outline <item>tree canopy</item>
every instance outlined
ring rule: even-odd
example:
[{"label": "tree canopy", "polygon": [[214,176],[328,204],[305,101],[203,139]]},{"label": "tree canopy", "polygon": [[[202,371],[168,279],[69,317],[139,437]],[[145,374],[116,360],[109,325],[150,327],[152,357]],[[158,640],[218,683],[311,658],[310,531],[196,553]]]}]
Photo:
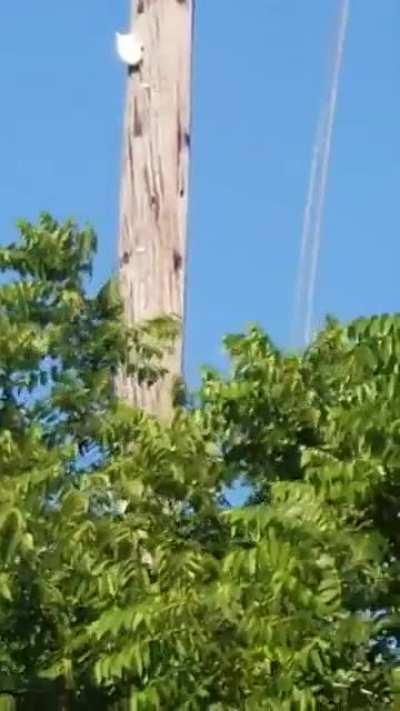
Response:
[{"label": "tree canopy", "polygon": [[[163,374],[161,355],[176,335],[176,324],[161,318],[133,329],[124,325],[118,289],[112,280],[93,295],[89,287],[96,241],[93,231],[43,215],[37,225],[21,222],[19,241],[0,251],[0,368],[0,687],[3,703],[25,709],[141,709],[254,709],[279,710],[395,708],[397,675],[396,639],[398,635],[400,508],[398,473],[400,462],[400,315],[373,316],[344,326],[331,319],[305,353],[283,353],[258,326],[224,340],[231,364],[227,375],[205,369],[199,393],[176,403],[173,420],[166,425],[116,400],[112,381],[121,368],[149,387]],[[241,481],[248,495],[245,504],[231,507],[226,499],[230,486]]]}]

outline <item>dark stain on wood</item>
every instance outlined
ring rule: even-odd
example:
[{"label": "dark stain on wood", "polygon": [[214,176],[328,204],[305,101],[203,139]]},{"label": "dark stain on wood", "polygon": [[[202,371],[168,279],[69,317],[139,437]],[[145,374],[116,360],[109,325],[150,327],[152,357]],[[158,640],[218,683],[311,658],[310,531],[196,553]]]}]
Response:
[{"label": "dark stain on wood", "polygon": [[148,196],[149,202],[157,222],[159,221],[160,211],[160,199],[158,194],[156,190],[151,186],[155,184],[154,179],[152,182],[149,170],[147,166],[145,166],[143,171],[144,181],[146,188],[146,192]]},{"label": "dark stain on wood", "polygon": [[143,127],[141,119],[139,112],[138,105],[136,100],[135,98],[134,105],[134,119],[133,132],[135,137],[138,137],[143,135]]},{"label": "dark stain on wood", "polygon": [[178,160],[182,149],[183,144],[183,140],[182,129],[181,120],[179,112],[177,114],[177,150]]},{"label": "dark stain on wood", "polygon": [[173,254],[173,268],[175,273],[177,273],[182,267],[183,260],[181,255],[178,251],[174,249]]},{"label": "dark stain on wood", "polygon": [[131,254],[130,253],[129,251],[125,251],[122,256],[121,259],[121,264],[123,264],[125,265],[129,263]]},{"label": "dark stain on wood", "polygon": [[178,110],[177,117],[177,146],[176,163],[177,179],[177,183],[176,188],[179,193],[180,181],[180,161],[183,144],[184,135],[182,129],[181,120],[180,115]]},{"label": "dark stain on wood", "polygon": [[144,5],[144,0],[137,0],[137,13],[138,15],[143,13],[145,8]]},{"label": "dark stain on wood", "polygon": [[179,195],[182,199],[183,198],[185,194],[185,190],[183,186],[182,186],[179,191]]},{"label": "dark stain on wood", "polygon": [[143,174],[145,189],[149,200],[151,205],[151,197],[152,193],[151,189],[149,172],[148,169],[147,165],[145,165],[143,170]]},{"label": "dark stain on wood", "polygon": [[153,210],[155,214],[155,217],[157,221],[159,220],[160,210],[160,203],[159,198],[157,193],[154,193],[151,195],[150,202]]},{"label": "dark stain on wood", "polygon": [[131,136],[129,136],[127,141],[128,155],[128,168],[130,177],[133,185],[134,185],[135,181],[134,173],[133,152],[133,148]]},{"label": "dark stain on wood", "polygon": [[128,76],[131,77],[136,74],[140,72],[140,65],[130,65],[132,66],[128,66]]}]

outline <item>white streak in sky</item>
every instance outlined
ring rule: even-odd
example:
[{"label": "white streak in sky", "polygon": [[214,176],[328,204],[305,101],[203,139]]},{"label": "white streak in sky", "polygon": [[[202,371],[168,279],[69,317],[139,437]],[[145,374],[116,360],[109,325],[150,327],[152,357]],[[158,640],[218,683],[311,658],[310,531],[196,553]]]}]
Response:
[{"label": "white streak in sky", "polygon": [[327,102],[323,109],[314,146],[309,185],[304,213],[298,277],[295,295],[294,318],[294,335],[296,339],[300,336],[302,345],[306,345],[311,340],[315,291],[321,240],[322,228],[334,124],[338,94],[349,16],[350,0],[340,0],[341,4],[339,13],[337,38],[334,50],[334,59]]}]

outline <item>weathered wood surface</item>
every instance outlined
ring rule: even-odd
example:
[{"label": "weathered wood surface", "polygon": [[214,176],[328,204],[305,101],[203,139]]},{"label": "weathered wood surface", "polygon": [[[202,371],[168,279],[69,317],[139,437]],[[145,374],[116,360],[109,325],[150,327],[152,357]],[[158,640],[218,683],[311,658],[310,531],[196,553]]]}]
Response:
[{"label": "weathered wood surface", "polygon": [[[119,249],[120,287],[125,306],[126,317],[129,324],[166,314],[174,314],[184,320],[185,296],[186,248],[190,138],[192,36],[194,0],[136,0],[132,12],[132,26],[143,44],[143,60],[139,70],[128,77],[125,121],[120,209],[120,228]],[[131,380],[121,376],[117,384],[119,396],[127,401],[161,417],[168,416],[171,404],[171,384],[182,368],[182,339],[164,363],[170,372],[170,376],[151,388],[138,386]]]}]

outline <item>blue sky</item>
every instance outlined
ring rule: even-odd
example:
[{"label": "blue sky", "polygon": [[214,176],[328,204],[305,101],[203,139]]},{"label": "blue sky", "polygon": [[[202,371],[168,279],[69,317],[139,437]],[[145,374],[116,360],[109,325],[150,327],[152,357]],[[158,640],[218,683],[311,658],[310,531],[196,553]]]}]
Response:
[{"label": "blue sky", "polygon": [[[338,0],[198,0],[196,29],[192,181],[191,187],[189,299],[187,342],[187,372],[192,382],[201,363],[221,364],[220,341],[225,332],[241,329],[249,322],[259,321],[280,345],[287,345],[304,204],[313,137],[327,75],[332,23]],[[98,284],[115,268],[121,135],[125,72],[114,57],[113,33],[128,26],[128,0],[89,0],[55,4],[54,0],[1,2],[0,11],[0,81],[3,96],[0,123],[0,240],[6,242],[13,238],[16,217],[35,218],[40,210],[50,211],[58,217],[72,216],[96,226],[101,245],[95,269]],[[399,0],[353,0],[334,140],[317,299],[318,317],[329,312],[346,319],[357,315],[398,309],[400,151],[400,5]]]}]

